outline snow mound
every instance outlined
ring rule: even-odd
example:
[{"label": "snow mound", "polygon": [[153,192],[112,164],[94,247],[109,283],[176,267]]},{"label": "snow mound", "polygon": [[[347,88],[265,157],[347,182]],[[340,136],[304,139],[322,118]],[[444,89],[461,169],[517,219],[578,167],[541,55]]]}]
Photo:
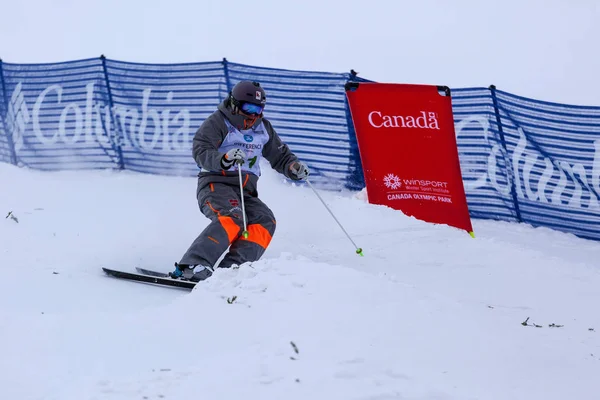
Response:
[{"label": "snow mound", "polygon": [[284,184],[278,176],[266,171],[260,193],[277,215],[278,229],[263,259],[237,269],[219,270],[191,291],[117,280],[102,273],[101,266],[133,271],[135,266],[167,271],[207,222],[197,209],[194,178],[170,178],[122,172],[91,171],[44,173],[0,165],[0,179],[8,189],[0,199],[0,209],[17,217],[0,220],[0,269],[0,398],[37,400],[148,399],[392,399],[499,399],[590,400],[596,397],[600,372],[600,321],[595,306],[600,300],[599,244],[545,229],[490,221],[474,221],[477,240],[454,228],[424,223],[391,209],[365,203],[363,194],[322,192],[322,196],[366,253],[359,258],[344,235],[309,188]]}]

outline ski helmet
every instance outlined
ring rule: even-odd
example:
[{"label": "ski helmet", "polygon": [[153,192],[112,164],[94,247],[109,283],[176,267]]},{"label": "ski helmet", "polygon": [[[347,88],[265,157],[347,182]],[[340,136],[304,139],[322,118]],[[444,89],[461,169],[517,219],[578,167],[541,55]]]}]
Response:
[{"label": "ski helmet", "polygon": [[230,100],[234,108],[250,115],[260,115],[262,112],[266,103],[266,94],[264,90],[260,85],[260,83],[253,81],[241,81],[235,85],[230,93]]}]

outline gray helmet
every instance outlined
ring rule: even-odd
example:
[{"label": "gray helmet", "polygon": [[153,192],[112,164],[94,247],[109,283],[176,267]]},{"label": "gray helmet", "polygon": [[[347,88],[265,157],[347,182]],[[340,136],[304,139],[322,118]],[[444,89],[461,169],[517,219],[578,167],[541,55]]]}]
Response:
[{"label": "gray helmet", "polygon": [[230,93],[230,100],[233,107],[240,110],[244,108],[244,104],[259,106],[260,110],[259,115],[266,103],[266,94],[264,90],[258,82],[250,81],[241,81],[235,85]]}]

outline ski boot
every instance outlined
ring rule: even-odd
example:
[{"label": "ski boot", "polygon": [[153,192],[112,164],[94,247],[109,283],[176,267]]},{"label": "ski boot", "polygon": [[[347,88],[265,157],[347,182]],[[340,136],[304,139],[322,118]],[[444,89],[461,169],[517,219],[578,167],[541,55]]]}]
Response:
[{"label": "ski boot", "polygon": [[186,280],[197,282],[204,280],[210,277],[214,271],[212,267],[198,265],[194,266],[187,265],[175,263],[175,270],[169,273],[170,278]]},{"label": "ski boot", "polygon": [[176,262],[174,263],[175,269],[173,272],[169,272],[169,276],[175,279],[190,280],[194,273],[193,272],[193,266],[191,267],[187,265],[180,264]]}]

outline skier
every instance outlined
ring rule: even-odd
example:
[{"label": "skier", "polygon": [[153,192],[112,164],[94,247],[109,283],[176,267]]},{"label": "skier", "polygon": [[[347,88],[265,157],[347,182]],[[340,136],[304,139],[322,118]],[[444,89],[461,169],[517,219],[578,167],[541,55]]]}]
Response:
[{"label": "skier", "polygon": [[[202,124],[193,138],[193,158],[201,169],[198,175],[197,198],[201,212],[211,221],[190,246],[170,274],[173,278],[189,279],[196,282],[209,278],[214,272],[216,261],[228,250],[218,267],[227,268],[260,259],[268,246],[275,231],[276,220],[270,208],[258,198],[257,183],[261,174],[260,165],[262,157],[267,159],[274,170],[293,180],[303,180],[309,176],[309,170],[280,138],[270,123],[263,115],[266,99],[265,91],[258,82],[242,81],[234,86],[228,96]],[[240,195],[243,187],[244,206],[246,213],[247,237],[243,234],[244,226],[242,206]],[[241,189],[238,168],[241,168],[242,177]]]}]

